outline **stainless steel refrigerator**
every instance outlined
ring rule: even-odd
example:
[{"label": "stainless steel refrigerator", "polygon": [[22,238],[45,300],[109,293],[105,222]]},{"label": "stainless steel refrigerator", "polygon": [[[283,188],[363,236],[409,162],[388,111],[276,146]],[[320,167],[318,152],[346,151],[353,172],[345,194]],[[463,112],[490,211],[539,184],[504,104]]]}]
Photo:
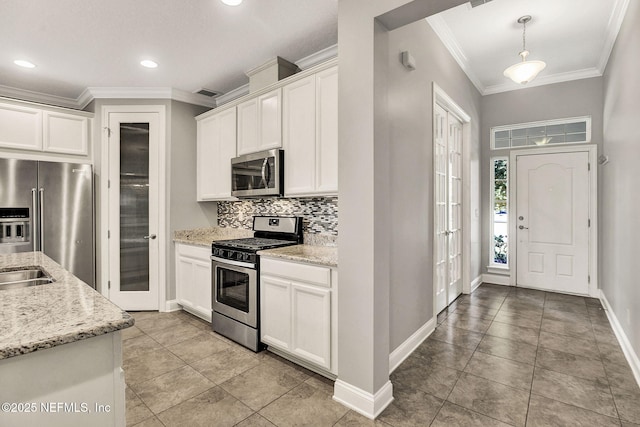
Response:
[{"label": "stainless steel refrigerator", "polygon": [[91,165],[8,159],[0,159],[0,254],[34,251],[41,251],[95,289],[94,205],[93,192],[93,173]]}]

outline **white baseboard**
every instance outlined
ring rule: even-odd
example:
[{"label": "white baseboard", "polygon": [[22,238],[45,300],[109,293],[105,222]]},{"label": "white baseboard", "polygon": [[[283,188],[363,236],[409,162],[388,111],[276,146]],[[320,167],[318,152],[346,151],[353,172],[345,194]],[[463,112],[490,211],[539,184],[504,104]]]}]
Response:
[{"label": "white baseboard", "polygon": [[470,287],[470,291],[471,293],[479,287],[483,282],[483,277],[484,276],[480,275],[475,278],[475,279],[471,281]]},{"label": "white baseboard", "polygon": [[339,379],[335,381],[333,401],[334,400],[351,409],[370,419],[375,419],[393,400],[393,387],[390,380],[374,394],[369,393]]},{"label": "white baseboard", "polygon": [[177,300],[168,300],[166,302],[164,310],[160,310],[162,311],[167,312],[177,311],[182,309]]},{"label": "white baseboard", "polygon": [[640,360],[633,348],[630,342],[617,318],[604,293],[600,289],[600,298],[617,339],[630,366],[636,381],[640,387]]},{"label": "white baseboard", "polygon": [[390,374],[435,330],[437,319],[435,316],[427,322],[402,343],[394,350],[393,350],[389,356],[389,360]]},{"label": "white baseboard", "polygon": [[490,274],[486,273],[482,275],[482,282],[487,283],[495,284],[499,285],[510,286],[510,277],[508,276],[492,274]]}]

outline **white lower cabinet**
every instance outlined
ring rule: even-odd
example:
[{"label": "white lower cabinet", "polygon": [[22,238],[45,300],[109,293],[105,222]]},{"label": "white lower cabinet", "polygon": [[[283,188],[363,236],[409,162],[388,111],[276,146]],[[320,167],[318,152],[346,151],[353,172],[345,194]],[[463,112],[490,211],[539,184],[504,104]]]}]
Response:
[{"label": "white lower cabinet", "polygon": [[260,301],[261,315],[261,341],[277,351],[285,357],[290,356],[292,361],[308,363],[310,368],[316,367],[325,372],[337,375],[337,270],[327,267],[289,261],[277,260],[261,256]]},{"label": "white lower cabinet", "polygon": [[176,243],[175,247],[176,277],[176,299],[183,309],[207,321],[211,321],[212,296],[211,279],[211,271],[210,248],[198,247],[184,244]]}]

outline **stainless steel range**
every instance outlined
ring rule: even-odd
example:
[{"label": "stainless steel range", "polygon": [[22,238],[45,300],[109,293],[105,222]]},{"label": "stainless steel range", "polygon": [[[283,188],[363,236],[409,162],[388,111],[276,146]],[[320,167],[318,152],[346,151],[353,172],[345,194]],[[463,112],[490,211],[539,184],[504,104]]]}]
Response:
[{"label": "stainless steel range", "polygon": [[219,241],[212,243],[212,329],[256,352],[261,350],[259,328],[259,257],[256,252],[262,250],[298,244],[302,243],[302,217],[255,216],[253,224],[254,238],[249,238]]}]

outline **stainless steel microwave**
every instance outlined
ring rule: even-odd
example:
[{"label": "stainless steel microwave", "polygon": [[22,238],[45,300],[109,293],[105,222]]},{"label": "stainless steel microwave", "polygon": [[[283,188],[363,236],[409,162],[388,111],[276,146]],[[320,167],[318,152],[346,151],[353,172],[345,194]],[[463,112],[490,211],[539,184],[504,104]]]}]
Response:
[{"label": "stainless steel microwave", "polygon": [[284,189],[284,151],[280,149],[274,149],[265,151],[247,154],[242,156],[231,159],[231,178],[232,184],[231,195],[237,197],[252,197],[275,196],[282,196]]}]

